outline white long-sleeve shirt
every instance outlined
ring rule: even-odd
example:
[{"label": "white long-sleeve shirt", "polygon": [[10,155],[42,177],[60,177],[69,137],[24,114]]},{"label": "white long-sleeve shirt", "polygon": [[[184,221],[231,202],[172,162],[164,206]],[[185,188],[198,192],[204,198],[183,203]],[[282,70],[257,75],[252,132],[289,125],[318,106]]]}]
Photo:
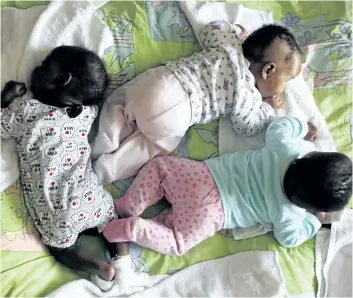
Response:
[{"label": "white long-sleeve shirt", "polygon": [[198,123],[206,123],[224,116],[229,116],[230,120],[235,131],[240,135],[244,135],[248,136],[256,134],[263,130],[270,121],[271,117],[276,115],[273,109],[268,103],[262,101],[262,97],[255,85],[255,80],[249,69],[250,62],[244,57],[242,50],[241,41],[242,30],[239,26],[229,24],[223,21],[214,21],[207,25],[200,33],[201,40],[203,44],[204,50],[189,57],[181,59],[175,62],[167,62],[166,66],[174,72],[185,88],[190,98],[191,102],[192,114],[191,125]]}]

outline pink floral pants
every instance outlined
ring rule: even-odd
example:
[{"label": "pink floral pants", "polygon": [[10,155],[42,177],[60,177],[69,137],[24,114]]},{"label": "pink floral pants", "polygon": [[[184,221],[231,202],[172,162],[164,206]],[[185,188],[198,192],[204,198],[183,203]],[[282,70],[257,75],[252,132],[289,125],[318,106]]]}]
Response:
[{"label": "pink floral pants", "polygon": [[[216,185],[205,163],[176,157],[167,156],[155,158],[143,167],[126,194],[119,200],[114,201],[116,212],[123,218],[109,222],[103,233],[109,242],[121,242],[130,241],[164,254],[181,255],[205,239],[213,235],[224,226],[224,215],[220,196]],[[138,217],[146,208],[153,205],[160,200],[163,196],[173,205],[154,219],[145,219]]]}]

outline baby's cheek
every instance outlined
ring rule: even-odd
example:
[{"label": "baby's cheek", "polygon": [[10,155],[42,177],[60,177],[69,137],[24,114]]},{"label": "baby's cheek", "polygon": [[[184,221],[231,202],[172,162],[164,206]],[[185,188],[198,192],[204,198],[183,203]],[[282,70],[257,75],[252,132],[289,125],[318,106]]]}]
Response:
[{"label": "baby's cheek", "polygon": [[279,74],[272,80],[272,84],[271,88],[273,93],[272,94],[280,96],[278,95],[281,95],[283,93],[286,87],[286,79],[282,76],[284,75]]}]

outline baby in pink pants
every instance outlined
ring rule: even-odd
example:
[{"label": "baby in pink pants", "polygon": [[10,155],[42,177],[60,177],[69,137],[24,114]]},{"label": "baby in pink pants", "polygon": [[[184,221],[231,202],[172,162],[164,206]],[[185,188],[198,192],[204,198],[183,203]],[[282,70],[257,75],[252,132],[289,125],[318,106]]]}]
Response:
[{"label": "baby in pink pants", "polygon": [[[117,220],[104,230],[104,236],[111,242],[119,242],[132,241],[161,253],[173,255],[181,255],[206,238],[211,236],[223,227],[224,218],[221,200],[217,187],[205,163],[174,157],[167,156],[153,159],[141,170],[125,196],[119,200],[115,200],[115,208],[119,215],[126,218]],[[148,207],[158,202],[164,195],[173,207],[163,212],[158,216],[152,219],[143,219],[138,216]]]},{"label": "baby in pink pants", "polygon": [[[205,239],[213,235],[220,229],[245,228],[260,224],[272,224],[274,236],[283,247],[295,247],[313,237],[321,226],[326,212],[342,210],[348,202],[352,194],[352,161],[343,154],[335,152],[311,152],[299,158],[299,140],[303,138],[312,142],[317,136],[317,129],[313,124],[304,122],[292,117],[284,117],[276,120],[270,124],[266,132],[266,145],[261,149],[230,154],[200,162],[171,156],[159,157],[148,162],[141,170],[126,194],[119,200],[114,201],[116,212],[123,218],[110,221],[105,228],[104,234],[109,242],[125,242],[130,241],[164,254],[181,255]],[[153,205],[164,197],[171,203],[172,207],[153,219],[144,219],[139,217],[146,208]]]}]

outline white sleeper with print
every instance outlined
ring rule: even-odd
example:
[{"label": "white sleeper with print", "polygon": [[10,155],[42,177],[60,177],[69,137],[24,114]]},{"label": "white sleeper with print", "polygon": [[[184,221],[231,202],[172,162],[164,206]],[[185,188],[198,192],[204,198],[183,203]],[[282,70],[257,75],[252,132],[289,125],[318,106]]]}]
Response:
[{"label": "white sleeper with print", "polygon": [[46,245],[59,248],[67,248],[74,244],[80,232],[87,229],[97,227],[100,233],[109,221],[117,217],[114,208],[112,196],[98,182],[96,175],[92,169],[90,154],[90,147],[87,136],[98,111],[97,106],[84,106],[82,113],[75,118],[69,117],[65,108],[59,108],[46,105],[34,99],[28,100],[17,99],[7,108],[1,110],[1,137],[5,138],[14,137],[17,142],[17,147],[20,160],[22,189],[28,210],[42,236],[42,240]]},{"label": "white sleeper with print", "polygon": [[214,21],[204,27],[200,33],[200,37],[204,50],[189,57],[183,58],[177,61],[165,63],[166,65],[178,78],[181,82],[190,98],[191,103],[192,115],[190,126],[196,123],[207,123],[228,115],[233,128],[237,134],[247,136],[255,135],[264,129],[275,115],[274,109],[267,103],[262,100],[262,97],[255,85],[255,79],[249,69],[250,64],[243,54],[241,36],[242,38],[242,30],[239,26],[227,23],[223,21]]}]

